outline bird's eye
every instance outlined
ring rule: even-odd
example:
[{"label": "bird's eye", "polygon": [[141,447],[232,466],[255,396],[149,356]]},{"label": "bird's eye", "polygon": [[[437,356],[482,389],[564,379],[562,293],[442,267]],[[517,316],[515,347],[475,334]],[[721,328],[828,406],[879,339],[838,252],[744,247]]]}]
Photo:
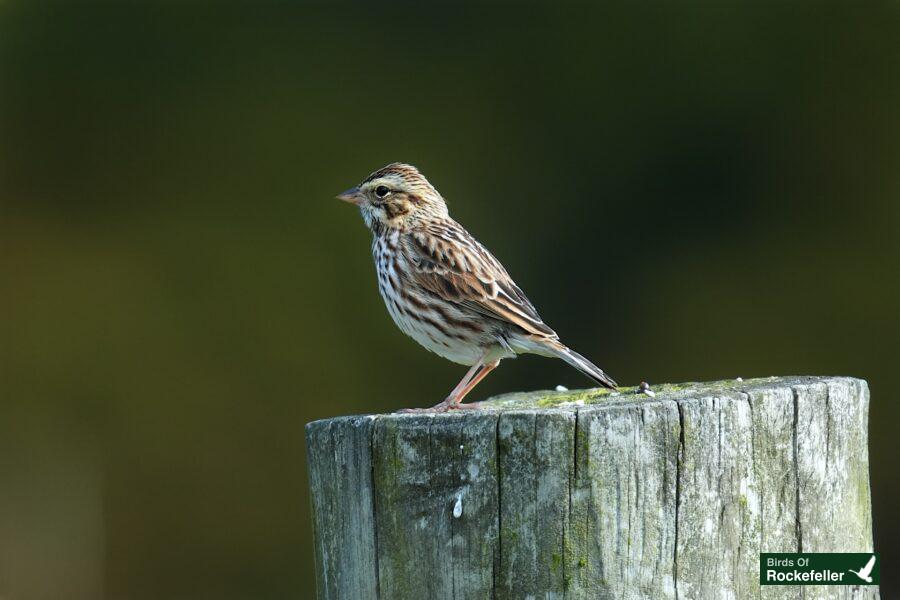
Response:
[{"label": "bird's eye", "polygon": [[380,185],[376,187],[375,192],[376,196],[380,198],[384,198],[390,191],[389,188],[383,185]]}]

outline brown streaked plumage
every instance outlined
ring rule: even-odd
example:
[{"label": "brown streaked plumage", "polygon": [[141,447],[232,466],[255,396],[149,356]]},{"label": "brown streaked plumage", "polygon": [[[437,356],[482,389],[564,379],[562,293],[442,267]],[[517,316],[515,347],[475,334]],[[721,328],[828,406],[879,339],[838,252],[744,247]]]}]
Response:
[{"label": "brown streaked plumage", "polygon": [[526,353],[561,358],[605,387],[616,388],[615,382],[598,367],[560,342],[557,334],[543,322],[535,308],[498,260],[449,215],[443,198],[415,167],[400,163],[392,163],[372,173],[360,185],[341,194],[337,198],[358,205],[364,220],[373,233],[372,249],[377,271],[379,288],[389,312],[399,328],[426,348],[452,361],[471,366],[470,370],[445,400],[431,409],[436,411],[475,407],[460,400],[503,359]]}]

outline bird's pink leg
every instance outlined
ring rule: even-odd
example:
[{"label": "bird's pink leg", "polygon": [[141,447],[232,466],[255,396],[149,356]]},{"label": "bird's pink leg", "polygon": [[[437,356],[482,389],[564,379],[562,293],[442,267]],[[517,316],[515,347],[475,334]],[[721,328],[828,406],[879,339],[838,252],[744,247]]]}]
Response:
[{"label": "bird's pink leg", "polygon": [[449,401],[460,394],[466,387],[471,380],[483,366],[483,362],[479,361],[473,365],[445,400],[429,409],[421,408],[414,408],[402,409],[397,412],[402,413],[417,413],[426,412],[445,411],[449,406]]},{"label": "bird's pink leg", "polygon": [[479,407],[480,403],[476,402],[462,405],[461,400],[483,379],[493,370],[497,367],[500,361],[496,360],[484,365],[482,369],[468,382],[464,388],[455,395],[451,392],[451,396],[441,404],[446,404],[447,409],[475,409]]},{"label": "bird's pink leg", "polygon": [[460,398],[465,395],[465,391],[473,379],[480,374],[480,373],[484,368],[483,362],[479,362],[472,366],[471,368],[443,402],[432,408],[436,408],[444,403],[449,404],[453,398]]},{"label": "bird's pink leg", "polygon": [[478,408],[478,403],[461,404],[461,400],[490,372],[499,365],[499,359],[488,363],[483,362],[487,355],[478,362],[472,366],[462,379],[444,401],[428,409],[400,409],[399,413],[444,412],[448,410],[465,409],[473,409]]}]

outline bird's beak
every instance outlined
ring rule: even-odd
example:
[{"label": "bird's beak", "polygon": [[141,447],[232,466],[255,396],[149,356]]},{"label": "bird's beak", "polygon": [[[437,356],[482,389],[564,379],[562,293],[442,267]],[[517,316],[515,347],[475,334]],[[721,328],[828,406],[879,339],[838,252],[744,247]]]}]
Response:
[{"label": "bird's beak", "polygon": [[363,202],[363,198],[360,193],[360,191],[356,186],[347,190],[336,196],[337,199],[354,204],[360,206]]}]

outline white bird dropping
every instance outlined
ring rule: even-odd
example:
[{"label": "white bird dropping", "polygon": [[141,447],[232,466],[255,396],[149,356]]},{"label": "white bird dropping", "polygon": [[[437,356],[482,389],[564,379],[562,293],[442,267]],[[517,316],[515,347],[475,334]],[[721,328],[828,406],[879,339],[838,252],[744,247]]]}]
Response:
[{"label": "white bird dropping", "polygon": [[460,493],[456,498],[452,513],[453,518],[459,519],[462,514],[462,497]]}]

